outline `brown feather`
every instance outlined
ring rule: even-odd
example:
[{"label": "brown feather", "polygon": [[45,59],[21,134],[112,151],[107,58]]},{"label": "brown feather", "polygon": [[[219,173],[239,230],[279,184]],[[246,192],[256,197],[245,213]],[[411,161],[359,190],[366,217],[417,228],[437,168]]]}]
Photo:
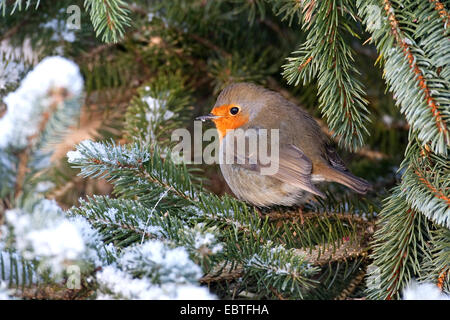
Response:
[{"label": "brown feather", "polygon": [[323,165],[317,165],[314,170],[314,174],[318,174],[322,176],[325,180],[339,183],[344,185],[358,193],[365,194],[370,188],[369,183],[363,179],[355,176],[348,171],[341,171],[341,169],[329,166]]}]

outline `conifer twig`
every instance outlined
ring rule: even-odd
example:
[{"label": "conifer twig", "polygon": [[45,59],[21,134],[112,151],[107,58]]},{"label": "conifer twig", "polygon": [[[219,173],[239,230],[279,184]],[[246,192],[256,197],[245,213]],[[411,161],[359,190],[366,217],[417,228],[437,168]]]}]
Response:
[{"label": "conifer twig", "polygon": [[32,136],[28,137],[28,143],[27,147],[19,152],[17,156],[19,161],[18,165],[16,181],[15,192],[15,199],[19,198],[23,191],[24,184],[27,172],[28,172],[28,164],[30,153],[36,138],[43,132],[46,127],[47,123],[56,109],[67,97],[67,90],[64,88],[56,88],[50,92],[49,95],[51,99],[50,106],[48,110],[42,114],[42,118],[40,123],[36,134]]},{"label": "conifer twig", "polygon": [[400,46],[407,61],[411,69],[414,73],[418,83],[418,85],[422,90],[427,104],[435,120],[436,125],[439,131],[445,134],[443,136],[446,144],[449,145],[450,141],[448,141],[449,133],[446,124],[443,120],[437,104],[435,100],[431,95],[431,91],[427,84],[423,73],[419,67],[407,41],[402,38],[401,31],[391,3],[389,0],[384,0],[384,9],[391,27],[391,32],[395,39],[398,46]]},{"label": "conifer twig", "polygon": [[338,261],[342,261],[361,256],[366,257],[368,253],[368,248],[363,245],[361,241],[344,241],[341,245],[334,249],[332,248],[323,248],[323,245],[319,245],[315,246],[313,250],[303,249],[297,249],[295,250],[297,254],[305,256],[305,259],[316,265],[322,265],[326,264],[330,262]]},{"label": "conifer twig", "polygon": [[[225,268],[221,270],[222,266],[218,265],[212,271],[205,275],[201,278],[199,280],[200,283],[206,283],[208,284],[213,282],[230,281],[235,280],[239,278],[243,275],[243,270],[242,266],[237,266],[237,267],[233,269],[229,268],[229,270],[225,270]],[[217,273],[220,272],[220,274]]]},{"label": "conifer twig", "polygon": [[349,284],[341,293],[336,299],[337,300],[344,300],[348,298],[355,290],[360,284],[362,282],[366,275],[366,268],[363,268],[351,281]]}]

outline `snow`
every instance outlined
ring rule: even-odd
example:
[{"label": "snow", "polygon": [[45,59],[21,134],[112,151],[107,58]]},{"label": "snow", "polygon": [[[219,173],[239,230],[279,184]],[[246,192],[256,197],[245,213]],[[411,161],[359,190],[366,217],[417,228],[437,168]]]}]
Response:
[{"label": "snow", "polygon": [[102,264],[106,259],[100,236],[83,217],[68,218],[53,200],[42,199],[33,208],[31,214],[20,209],[14,209],[6,211],[6,221],[8,225],[12,227],[12,234],[15,240],[14,247],[24,258],[29,260],[36,259],[40,261],[42,267],[51,271],[53,275],[60,274],[68,264],[68,262],[75,262],[83,259],[98,265]]},{"label": "snow", "polygon": [[52,29],[53,32],[51,40],[56,41],[63,40],[69,42],[74,42],[76,39],[75,33],[67,28],[68,24],[64,21],[56,19],[53,19],[49,21],[40,25],[40,27],[47,29]]},{"label": "snow", "polygon": [[25,148],[30,137],[38,133],[40,123],[41,119],[40,115],[46,111],[50,106],[52,101],[48,96],[51,89],[58,88],[64,88],[68,91],[69,95],[76,96],[82,95],[83,81],[78,66],[72,62],[64,58],[55,56],[46,58],[39,63],[24,79],[17,90],[8,94],[3,100],[7,106],[7,111],[4,116],[0,119],[0,148],[13,147],[19,149]]},{"label": "snow", "polygon": [[203,254],[217,254],[223,250],[223,244],[218,241],[214,233],[215,227],[205,229],[205,225],[203,223],[199,223],[193,228],[185,227],[183,230],[187,238],[191,237],[193,240],[193,247],[197,252],[197,253],[201,259]]},{"label": "snow", "polygon": [[44,193],[55,187],[55,185],[53,182],[49,181],[41,181],[43,182],[39,182],[36,186],[35,191],[39,193]]},{"label": "snow", "polygon": [[[215,236],[211,233],[207,233],[203,234],[197,233],[195,238],[195,242],[194,244],[197,249],[199,249],[202,247],[208,247],[212,245],[213,245],[216,240]],[[222,251],[223,247],[221,244],[217,244],[212,247],[212,253],[214,254],[219,252]]]},{"label": "snow", "polygon": [[176,294],[175,299],[182,300],[208,300],[215,299],[215,297],[205,288],[197,286],[191,285],[183,285],[185,286],[181,286],[177,287],[177,290]]},{"label": "snow", "polygon": [[[107,219],[97,220],[97,222],[106,225],[116,225],[122,227],[124,223],[127,223],[127,217],[126,217],[128,209],[124,205],[124,207],[115,208],[115,207],[108,208],[107,210],[102,212],[103,216]],[[151,214],[148,214],[148,220],[146,221],[137,215],[133,216],[131,224],[135,225],[139,229],[144,233],[144,237],[149,234],[155,237],[159,237],[163,235],[163,230],[161,226],[157,225],[153,225],[149,224]],[[86,213],[92,215],[93,213],[89,208]],[[137,208],[133,206],[132,210],[137,210]],[[140,207],[140,209],[145,210],[144,208]]]},{"label": "snow", "polygon": [[[167,101],[159,99],[154,98],[150,96],[145,96],[141,98],[143,102],[145,102],[148,107],[145,111],[145,118],[147,121],[147,131],[146,142],[149,143],[155,139],[155,124],[162,121],[166,121],[174,117],[175,113],[167,108]],[[161,155],[163,156],[163,151]]]},{"label": "snow", "polygon": [[166,107],[166,101],[156,99],[150,96],[146,96],[142,98],[142,101],[146,103],[149,108],[148,109],[145,116],[146,116],[146,120],[150,123],[158,120],[162,117],[163,120],[166,121],[170,119],[175,115],[173,111],[167,110],[162,114],[162,112],[160,112],[167,108]]},{"label": "snow", "polygon": [[403,300],[450,300],[450,295],[444,293],[438,288],[436,284],[428,283],[420,283],[413,281],[403,290]]},{"label": "snow", "polygon": [[112,243],[105,245],[98,231],[92,227],[88,220],[81,216],[69,217],[68,221],[73,224],[76,228],[83,241],[85,248],[82,252],[77,258],[88,262],[96,266],[102,266],[108,263],[109,256],[116,256],[117,254],[116,249]]},{"label": "snow", "polygon": [[15,298],[11,296],[12,292],[12,290],[9,290],[7,285],[6,282],[4,282],[0,280],[0,300],[14,300]]},{"label": "snow", "polygon": [[2,60],[0,57],[0,89],[5,89],[7,85],[13,84],[18,82],[20,78],[21,73],[24,71],[24,65],[16,62],[12,62],[8,63],[1,61]]},{"label": "snow", "polygon": [[201,268],[191,261],[185,247],[172,247],[158,240],[149,240],[144,243],[125,248],[117,259],[115,263],[104,267],[101,271],[96,273],[96,277],[99,287],[97,294],[97,299],[143,299],[147,300],[164,299],[179,299],[202,300],[215,298],[207,289],[198,285],[198,280],[202,274]]},{"label": "snow", "polygon": [[97,295],[97,299],[101,300],[120,299],[153,300],[181,299],[198,300],[208,300],[216,298],[205,288],[190,284],[177,285],[172,283],[170,284],[164,284],[160,286],[152,284],[147,278],[140,279],[132,278],[129,274],[112,266],[107,266],[101,271],[97,273],[97,280],[100,285],[100,289]]},{"label": "snow", "polygon": [[[151,293],[150,289],[151,285],[147,280],[137,279],[132,279],[132,277],[126,273],[112,266],[107,266],[96,274],[96,278],[100,286],[106,287],[113,295],[123,299],[147,299]],[[100,293],[97,299],[112,299],[114,296],[105,295]]]},{"label": "snow", "polygon": [[5,89],[9,85],[14,85],[18,83],[22,74],[25,70],[27,65],[34,65],[37,61],[37,53],[33,51],[30,39],[26,38],[20,47],[12,46],[8,40],[0,41],[0,90]]},{"label": "snow", "polygon": [[[154,98],[150,96],[144,96],[142,99],[142,101],[146,103],[148,106],[150,111],[158,110],[160,109],[162,104],[164,104],[164,102]],[[145,115],[147,116],[147,120],[150,121],[153,115]]]},{"label": "snow", "polygon": [[[140,227],[145,230],[147,229],[147,224],[148,226],[149,221],[153,214],[160,201],[166,196],[170,189],[167,189],[164,193],[160,194],[158,201],[156,202],[151,211],[148,215],[147,221],[145,223],[143,227],[142,228],[142,224],[140,222]],[[141,240],[141,245],[144,241],[145,233],[144,235],[143,233]],[[150,228],[150,230],[155,230],[155,228]],[[159,229],[158,232],[160,231]]]},{"label": "snow", "polygon": [[169,282],[180,283],[192,283],[202,276],[202,272],[200,267],[190,260],[189,256],[185,248],[181,247],[171,248],[166,245],[162,242],[158,240],[149,240],[143,244],[123,249],[123,254],[117,261],[118,265],[124,270],[131,272],[135,271],[148,276],[152,276],[158,273],[158,282],[163,283]]},{"label": "snow", "polygon": [[84,158],[80,151],[76,150],[77,151],[69,151],[67,154],[69,164],[70,163],[76,163],[80,161],[80,160]]},{"label": "snow", "polygon": [[57,257],[58,260],[73,260],[77,258],[80,253],[84,251],[84,242],[76,227],[68,221],[64,221],[52,228],[48,228],[41,230],[37,230],[29,232],[26,237],[26,244],[31,243],[33,248],[33,255],[40,256]]},{"label": "snow", "polygon": [[407,44],[407,45],[411,46],[413,45],[413,41],[412,43],[411,39],[405,37],[404,39],[403,37],[403,43]]}]

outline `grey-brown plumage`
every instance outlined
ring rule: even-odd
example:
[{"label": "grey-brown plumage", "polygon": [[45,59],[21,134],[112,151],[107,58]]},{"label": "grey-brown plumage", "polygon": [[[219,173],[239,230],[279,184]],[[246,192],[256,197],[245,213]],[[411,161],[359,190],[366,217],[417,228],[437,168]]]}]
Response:
[{"label": "grey-brown plumage", "polygon": [[[313,194],[323,197],[325,195],[314,185],[320,182],[325,181],[337,182],[346,186],[359,193],[365,194],[370,186],[366,181],[351,174],[337,154],[329,145],[327,137],[323,134],[317,122],[307,113],[298,106],[284,98],[280,94],[250,83],[237,83],[227,87],[220,94],[210,116],[215,123],[219,131],[230,123],[243,123],[239,128],[261,130],[279,129],[279,149],[278,172],[272,175],[261,175],[261,170],[264,166],[260,163],[252,164],[221,164],[220,168],[224,177],[231,189],[237,197],[258,206],[283,205],[288,206],[303,202]],[[225,145],[229,136],[224,133],[221,142],[221,152],[225,152]],[[235,105],[240,109],[237,114],[225,113]],[[247,158],[248,154],[241,154],[237,157]]]}]

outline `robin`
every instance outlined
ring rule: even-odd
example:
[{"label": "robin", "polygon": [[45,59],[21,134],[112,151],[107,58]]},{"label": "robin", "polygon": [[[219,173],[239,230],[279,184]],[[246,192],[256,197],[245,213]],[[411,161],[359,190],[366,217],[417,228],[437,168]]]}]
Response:
[{"label": "robin", "polygon": [[[286,99],[278,93],[250,83],[236,83],[228,86],[220,93],[210,114],[196,118],[201,121],[212,120],[218,131],[221,153],[225,152],[226,141],[232,131],[238,129],[246,131],[251,129],[257,132],[278,129],[278,157],[271,160],[276,162],[277,171],[272,174],[261,174],[265,166],[258,159],[256,162],[244,161],[228,163],[221,160],[220,166],[221,171],[228,185],[237,197],[247,202],[260,207],[266,207],[274,205],[290,206],[303,203],[315,195],[321,197],[326,196],[315,185],[324,181],[339,183],[361,194],[365,194],[369,188],[369,184],[364,180],[350,173],[343,162],[332,147],[315,120],[305,111],[295,104]],[[250,158],[249,151],[238,153],[234,158]]]}]

